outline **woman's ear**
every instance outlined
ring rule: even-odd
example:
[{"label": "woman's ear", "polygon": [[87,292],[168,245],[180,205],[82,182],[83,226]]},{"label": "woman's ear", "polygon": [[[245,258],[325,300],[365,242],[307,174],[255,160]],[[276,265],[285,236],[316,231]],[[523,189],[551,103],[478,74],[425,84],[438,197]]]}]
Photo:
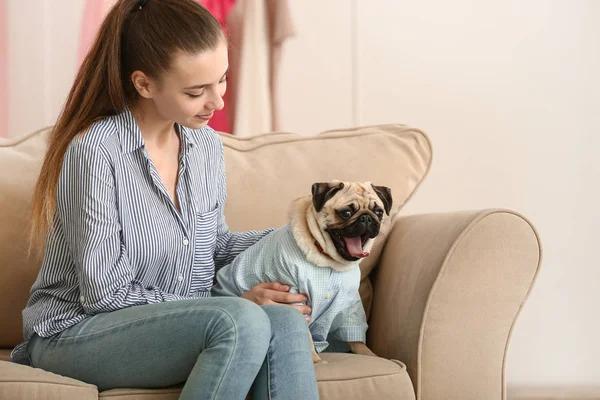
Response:
[{"label": "woman's ear", "polygon": [[135,70],[131,75],[131,79],[134,86],[139,95],[143,97],[148,99],[153,97],[153,94],[156,90],[156,86],[153,82],[151,78],[149,78],[143,71]]}]

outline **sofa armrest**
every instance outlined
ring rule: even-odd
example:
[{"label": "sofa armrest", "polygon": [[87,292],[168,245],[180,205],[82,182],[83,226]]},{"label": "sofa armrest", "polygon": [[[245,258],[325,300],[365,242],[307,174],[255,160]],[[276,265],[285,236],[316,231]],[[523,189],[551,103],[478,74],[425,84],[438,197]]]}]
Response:
[{"label": "sofa armrest", "polygon": [[34,399],[54,400],[65,399],[98,400],[98,392],[97,387],[71,378],[65,377],[39,369],[6,361],[0,361],[0,399],[13,399],[17,400]]},{"label": "sofa armrest", "polygon": [[372,312],[369,322],[368,341],[370,347],[378,356],[401,360],[406,364],[417,394],[417,399],[505,399],[505,357],[511,332],[517,317],[530,291],[540,266],[541,250],[539,238],[533,226],[520,214],[506,210],[470,211],[420,215],[398,218],[394,222],[373,277],[374,294]]}]

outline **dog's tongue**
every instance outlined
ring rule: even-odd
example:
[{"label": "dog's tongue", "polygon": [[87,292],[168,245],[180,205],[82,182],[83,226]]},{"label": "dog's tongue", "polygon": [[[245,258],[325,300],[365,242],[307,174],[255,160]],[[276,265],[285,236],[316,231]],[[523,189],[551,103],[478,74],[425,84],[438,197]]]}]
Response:
[{"label": "dog's tongue", "polygon": [[347,249],[350,254],[355,257],[363,258],[368,256],[370,252],[365,252],[362,247],[362,244],[361,237],[350,238],[344,237]]}]

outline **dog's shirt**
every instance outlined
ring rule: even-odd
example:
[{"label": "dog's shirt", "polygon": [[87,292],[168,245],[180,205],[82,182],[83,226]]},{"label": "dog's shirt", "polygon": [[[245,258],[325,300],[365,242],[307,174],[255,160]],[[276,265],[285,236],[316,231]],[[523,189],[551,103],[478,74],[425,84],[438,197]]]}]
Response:
[{"label": "dog's shirt", "polygon": [[296,242],[289,224],[272,232],[237,256],[232,263],[219,270],[217,274],[217,283],[212,290],[214,296],[240,296],[253,287],[264,282],[278,282],[290,286],[290,292],[306,294],[309,299],[307,305],[312,307],[311,322],[309,326],[317,352],[324,350],[328,345],[327,338],[329,333],[334,338],[347,342],[365,342],[367,326],[364,310],[359,293],[360,278],[361,274],[358,263],[341,272],[330,268],[316,266],[308,261]]}]

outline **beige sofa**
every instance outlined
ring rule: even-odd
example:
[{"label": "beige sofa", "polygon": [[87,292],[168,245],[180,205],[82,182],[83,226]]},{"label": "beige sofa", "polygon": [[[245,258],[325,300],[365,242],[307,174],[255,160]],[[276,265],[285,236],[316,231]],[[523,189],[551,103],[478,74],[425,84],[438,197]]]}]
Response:
[{"label": "beige sofa", "polygon": [[[430,142],[424,132],[401,125],[383,125],[327,132],[313,137],[281,132],[241,140],[224,134],[228,180],[227,220],[232,230],[257,229],[280,226],[285,223],[288,204],[296,197],[308,194],[312,183],[335,178],[346,180],[367,180],[392,187],[394,201],[393,216],[384,227],[379,244],[361,265],[363,272],[361,293],[369,321],[368,344],[380,358],[338,353],[324,354],[328,363],[315,365],[321,399],[470,399],[485,400],[505,398],[505,359],[511,331],[538,272],[541,256],[540,242],[534,228],[524,217],[513,211],[496,209],[406,216],[399,211],[429,172],[432,158]],[[8,361],[11,348],[21,341],[21,314],[39,267],[39,260],[28,258],[26,250],[27,215],[33,186],[43,157],[48,129],[0,143],[0,325],[0,399],[177,399],[180,387],[151,390],[128,388],[99,392],[93,385]]]}]

